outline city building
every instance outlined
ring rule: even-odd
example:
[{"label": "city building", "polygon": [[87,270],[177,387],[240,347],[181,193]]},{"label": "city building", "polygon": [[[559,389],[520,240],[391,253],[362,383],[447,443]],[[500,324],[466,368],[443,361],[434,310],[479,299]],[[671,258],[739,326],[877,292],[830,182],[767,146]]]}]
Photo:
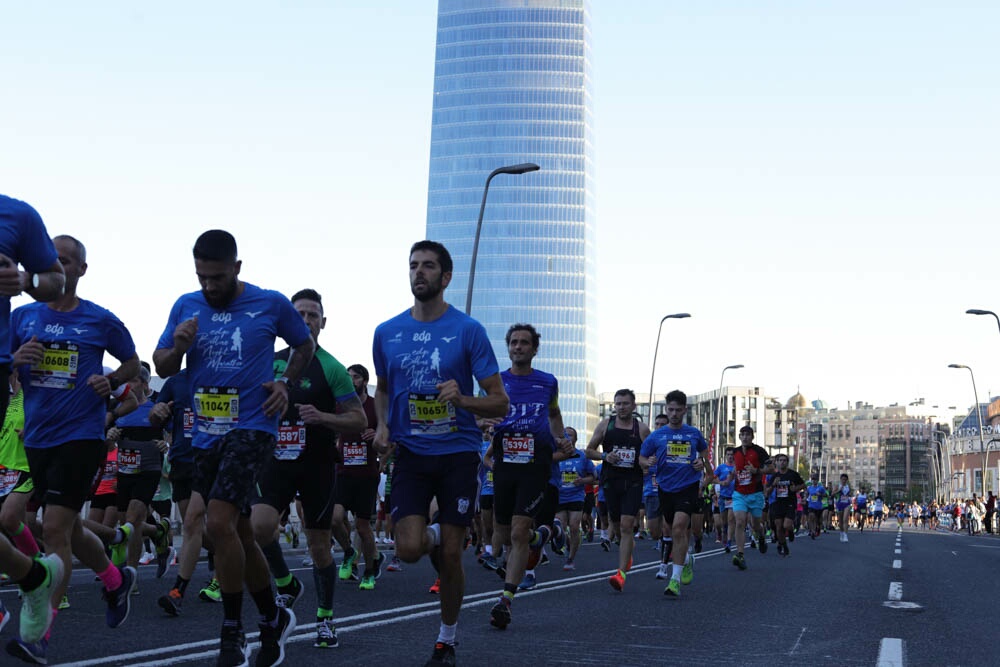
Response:
[{"label": "city building", "polygon": [[531,162],[541,170],[520,175],[499,174],[490,184],[475,269],[471,314],[485,326],[500,361],[507,359],[504,336],[511,323],[531,322],[542,335],[536,367],[557,375],[564,422],[589,435],[598,420],[596,388],[596,233],[595,229],[590,0],[439,0],[438,12],[426,236],[447,245],[455,263],[449,294],[453,304],[464,303],[469,280],[473,246],[486,177],[498,167]]},{"label": "city building", "polygon": [[[1000,448],[1000,398],[995,397],[988,403],[980,403],[978,416],[975,406],[966,414],[956,417],[952,424],[953,428],[949,434],[943,429],[938,433],[941,437],[937,439],[947,453],[947,464],[944,475],[950,480],[951,498],[969,498],[973,495],[982,496],[991,491],[997,495],[1000,476],[1000,453],[995,454]],[[986,469],[985,494],[983,473]],[[983,428],[980,437],[980,422]]]}]

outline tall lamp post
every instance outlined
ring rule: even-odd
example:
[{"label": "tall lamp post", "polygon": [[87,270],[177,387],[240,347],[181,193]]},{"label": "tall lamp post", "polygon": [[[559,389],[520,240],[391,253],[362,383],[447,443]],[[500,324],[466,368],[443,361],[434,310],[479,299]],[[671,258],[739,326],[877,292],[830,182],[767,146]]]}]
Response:
[{"label": "tall lamp post", "polygon": [[987,310],[979,309],[969,309],[965,312],[968,314],[977,315],[990,315],[994,317],[997,321],[998,329],[1000,329],[1000,317],[995,312]]},{"label": "tall lamp post", "polygon": [[983,498],[985,503],[986,490],[985,487],[987,471],[988,471],[988,454],[991,449],[1000,449],[1000,447],[996,447],[994,446],[1000,444],[1000,439],[996,438],[993,438],[987,442],[983,454]]},{"label": "tall lamp post", "polygon": [[486,179],[476,229],[468,281],[465,311],[467,315],[471,314],[472,297],[477,257],[483,219],[487,198],[489,186],[492,179],[499,174],[505,174],[518,175],[539,170],[539,165],[532,163],[523,163],[515,165],[500,167],[492,171]]},{"label": "tall lamp post", "polygon": [[[945,469],[950,477],[951,471],[951,452],[948,440],[948,433],[942,430],[937,429],[933,429],[932,434],[941,434],[941,448],[935,447],[935,463],[937,466],[937,475],[940,484],[945,477]],[[937,456],[937,451],[940,451],[940,457]]]},{"label": "tall lamp post", "polygon": [[[984,453],[984,460],[986,451],[983,436],[984,429],[982,419],[982,413],[972,369],[969,366],[960,364],[949,364],[949,368],[963,368],[969,371],[973,386],[975,399],[976,403],[975,407],[978,420],[979,429],[979,438],[981,449]],[[985,476],[986,472],[984,468],[981,478],[981,493],[985,497]]]},{"label": "tall lamp post", "polygon": [[648,418],[649,420],[648,425],[651,427],[653,423],[653,383],[655,375],[655,371],[659,345],[663,324],[669,319],[682,319],[691,317],[689,313],[677,313],[664,316],[659,323],[658,331],[652,366],[649,394],[649,402],[648,406],[649,414]]},{"label": "tall lamp post", "polygon": [[728,365],[723,369],[720,378],[720,382],[716,412],[715,431],[716,429],[715,446],[716,451],[715,462],[717,466],[721,459],[721,426],[720,422],[721,418],[721,405],[724,377],[727,370],[733,370],[743,368],[743,364]]}]

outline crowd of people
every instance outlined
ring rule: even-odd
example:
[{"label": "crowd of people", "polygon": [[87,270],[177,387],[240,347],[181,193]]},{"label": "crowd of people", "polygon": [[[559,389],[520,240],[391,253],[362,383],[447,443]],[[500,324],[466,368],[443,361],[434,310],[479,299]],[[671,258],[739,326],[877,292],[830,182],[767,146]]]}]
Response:
[{"label": "crowd of people", "polygon": [[[607,584],[623,592],[641,539],[658,547],[665,597],[676,600],[694,579],[695,555],[712,536],[732,554],[732,566],[746,571],[745,546],[788,556],[796,535],[837,531],[846,543],[849,527],[879,529],[890,511],[902,522],[908,512],[852,487],[845,474],[832,489],[798,474],[785,454],[770,456],[747,425],[713,468],[704,434],[686,422],[687,395],[674,389],[651,427],[638,416],[632,390],[616,392],[613,415],[599,422],[585,448],[560,413],[558,378],[533,367],[542,336],[530,323],[512,324],[504,338],[511,367],[501,371],[484,327],[443,299],[454,269],[447,248],[430,240],[413,244],[408,258],[412,306],[378,326],[373,337],[375,395],[368,395],[369,371],[359,363],[346,367],[318,343],[326,322],[321,294],[307,287],[289,297],[243,281],[235,237],[221,229],[204,232],[193,244],[193,261],[200,290],[180,295],[172,307],[149,363],[141,362],[128,328],[116,315],[77,294],[87,270],[86,247],[72,235],[49,237],[37,212],[22,201],[0,199],[0,349],[0,376],[11,386],[0,401],[0,568],[23,592],[18,635],[6,642],[7,653],[29,663],[46,664],[58,612],[70,604],[66,591],[74,559],[95,573],[102,585],[108,627],[118,628],[128,619],[140,564],[155,561],[159,578],[176,562],[176,577],[156,602],[166,615],[180,616],[201,551],[207,550],[210,579],[197,595],[221,605],[218,667],[249,666],[251,657],[241,619],[246,594],[259,613],[260,646],[253,664],[263,667],[281,664],[297,621],[295,605],[309,585],[316,587],[315,648],[338,646],[333,603],[335,583],[356,579],[359,590],[373,590],[381,574],[428,557],[435,570],[441,620],[428,665],[455,665],[457,625],[465,590],[464,550],[475,543],[480,563],[502,580],[488,622],[501,631],[513,623],[515,594],[536,586],[535,568],[553,553],[564,556],[563,570],[572,571],[582,541],[598,539],[606,552],[617,544],[617,566]],[[306,540],[311,583],[292,575],[281,546],[282,535],[298,540],[297,522]],[[171,516],[176,511],[183,535],[179,553],[174,553]],[[9,313],[9,298],[21,293],[36,300]],[[153,371],[166,380],[158,393],[150,385]],[[116,369],[102,366],[106,352],[120,362]],[[0,631],[12,615],[0,604]],[[377,546],[392,544],[391,560]],[[344,553],[336,564],[331,544]]]}]

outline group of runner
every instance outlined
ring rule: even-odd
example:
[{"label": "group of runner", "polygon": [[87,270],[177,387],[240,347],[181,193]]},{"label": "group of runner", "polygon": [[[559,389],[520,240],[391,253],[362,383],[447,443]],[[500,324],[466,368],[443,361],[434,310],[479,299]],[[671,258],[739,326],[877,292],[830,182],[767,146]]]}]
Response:
[{"label": "group of runner", "polygon": [[[632,566],[640,508],[658,541],[667,598],[677,598],[693,579],[694,553],[701,551],[705,525],[717,527],[737,568],[746,569],[744,533],[765,553],[768,516],[782,556],[794,538],[797,497],[832,496],[839,507],[854,495],[845,479],[832,493],[805,483],[782,454],[773,458],[753,441],[752,427],[740,429],[740,446],[726,450],[726,463],[712,469],[703,433],[685,422],[687,396],[672,390],[651,431],[635,414],[635,396],[629,389],[616,392],[614,415],[600,422],[585,448],[577,448],[577,432],[562,422],[557,378],[532,366],[542,336],[531,324],[512,324],[505,337],[511,367],[502,373],[483,325],[444,301],[453,267],[447,248],[431,240],[414,243],[408,255],[412,306],[379,326],[373,336],[376,396],[367,396],[368,370],[358,365],[346,368],[317,342],[326,323],[321,295],[307,288],[289,297],[242,281],[235,238],[223,230],[209,230],[196,239],[192,253],[200,289],[175,301],[151,359],[157,375],[168,379],[155,400],[128,329],[113,313],[76,295],[87,268],[85,245],[71,236],[49,238],[36,212],[24,203],[0,197],[0,295],[28,294],[38,300],[12,313],[8,335],[13,400],[0,453],[2,492],[0,567],[23,591],[19,636],[7,642],[7,652],[28,662],[45,664],[54,620],[75,558],[94,571],[103,584],[109,628],[119,627],[129,615],[143,535],[155,540],[161,559],[169,547],[169,508],[160,506],[159,521],[148,521],[159,481],[165,471],[184,523],[176,580],[157,602],[166,614],[179,615],[200,551],[209,547],[215,577],[199,596],[222,603],[218,666],[248,666],[250,655],[241,619],[245,590],[259,612],[260,647],[253,664],[265,667],[281,663],[298,619],[293,609],[307,585],[291,574],[280,548],[282,514],[298,501],[316,589],[316,648],[338,645],[333,618],[334,582],[351,578],[361,556],[366,564],[358,588],[372,590],[384,563],[371,529],[381,471],[390,472],[384,498],[395,541],[395,566],[428,556],[438,575],[441,623],[428,665],[455,665],[457,623],[466,585],[462,557],[475,518],[484,563],[504,580],[488,621],[500,630],[512,623],[515,594],[531,586],[546,546],[566,556],[564,569],[571,570],[583,536],[599,530],[605,549],[618,540],[618,563],[608,585],[622,592]],[[40,541],[26,526],[41,506]],[[333,540],[345,551],[339,568],[330,553]],[[101,366],[105,351],[122,363],[114,370]],[[95,514],[86,522],[79,513],[89,499]],[[351,514],[359,544],[351,542]],[[275,354],[277,337],[288,346]]]}]

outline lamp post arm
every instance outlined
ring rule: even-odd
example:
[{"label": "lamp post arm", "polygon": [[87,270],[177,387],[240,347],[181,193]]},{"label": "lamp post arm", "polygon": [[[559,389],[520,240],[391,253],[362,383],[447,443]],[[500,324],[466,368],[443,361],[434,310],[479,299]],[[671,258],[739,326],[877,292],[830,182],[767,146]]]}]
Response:
[{"label": "lamp post arm", "polygon": [[491,172],[487,178],[484,187],[482,200],[477,223],[471,259],[470,269],[468,281],[465,311],[467,315],[471,314],[472,299],[476,265],[485,208],[487,200],[488,191],[490,183],[494,176],[501,172],[503,168],[498,168]]}]

